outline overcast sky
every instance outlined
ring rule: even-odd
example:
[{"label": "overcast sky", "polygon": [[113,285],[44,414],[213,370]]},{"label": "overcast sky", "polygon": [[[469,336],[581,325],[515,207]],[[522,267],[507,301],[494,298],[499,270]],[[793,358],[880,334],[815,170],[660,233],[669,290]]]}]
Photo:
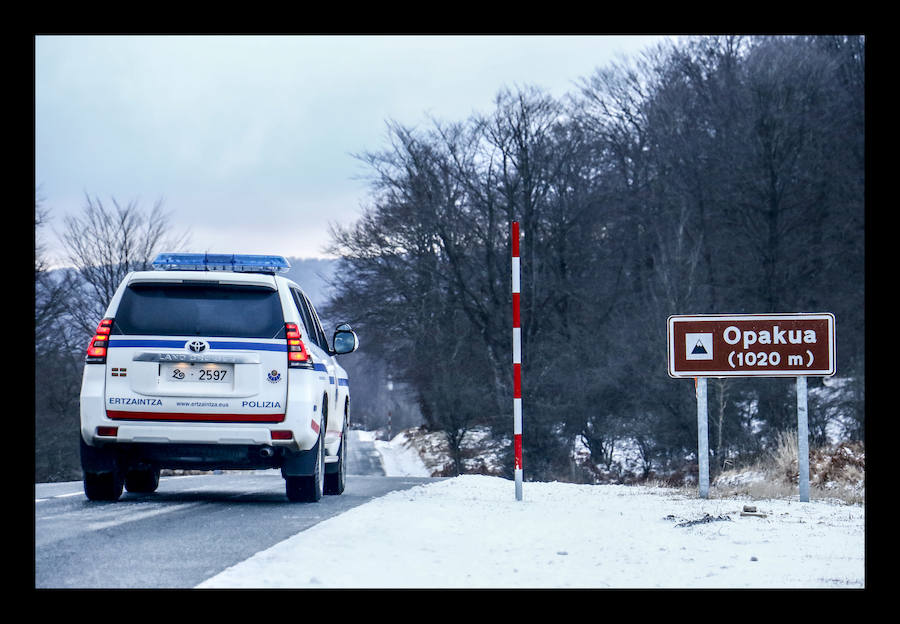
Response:
[{"label": "overcast sky", "polygon": [[62,232],[62,216],[82,209],[85,193],[106,203],[137,201],[144,209],[163,198],[174,232],[190,231],[191,251],[264,253],[323,258],[329,223],[352,224],[366,202],[365,168],[351,155],[387,147],[386,120],[426,126],[428,114],[443,121],[463,121],[475,112],[489,113],[501,88],[534,84],[558,97],[574,90],[574,83],[616,60],[635,57],[661,38],[647,36],[40,36],[35,38],[35,184],[52,221],[40,234],[52,261],[60,256],[53,231]]}]

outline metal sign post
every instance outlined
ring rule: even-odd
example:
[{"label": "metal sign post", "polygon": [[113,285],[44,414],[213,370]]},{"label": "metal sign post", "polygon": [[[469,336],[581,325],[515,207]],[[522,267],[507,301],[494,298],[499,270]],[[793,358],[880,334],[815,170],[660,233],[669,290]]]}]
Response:
[{"label": "metal sign post", "polygon": [[835,374],[835,352],[834,315],[830,313],[815,314],[719,315],[677,315],[668,318],[668,373],[673,378],[694,378],[696,386],[698,430],[698,477],[700,496],[707,499],[709,484],[706,377],[796,377],[797,395],[799,496],[802,502],[809,502],[809,459],[807,385],[807,376],[831,376]]},{"label": "metal sign post", "polygon": [[699,493],[701,498],[708,498],[709,484],[708,430],[707,387],[707,379],[704,377],[699,377],[695,379],[697,403],[698,441],[698,475]]},{"label": "metal sign post", "polygon": [[523,467],[522,462],[522,436],[521,353],[520,296],[519,222],[512,222],[512,231],[511,235],[512,247],[512,301],[513,328],[513,365],[514,387],[513,409],[514,413],[514,458],[515,494],[517,502],[522,500]]},{"label": "metal sign post", "polygon": [[807,385],[806,376],[797,376],[796,381],[798,430],[798,453],[799,497],[801,502],[809,502],[809,459],[808,426]]}]

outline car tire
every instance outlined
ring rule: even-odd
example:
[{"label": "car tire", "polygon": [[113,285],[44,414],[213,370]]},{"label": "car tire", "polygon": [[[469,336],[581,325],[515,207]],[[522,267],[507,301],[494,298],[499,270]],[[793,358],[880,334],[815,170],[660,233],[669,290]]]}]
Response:
[{"label": "car tire", "polygon": [[93,501],[117,501],[123,493],[123,480],[120,472],[117,470],[110,472],[98,473],[84,472],[84,491],[87,498]]},{"label": "car tire", "polygon": [[341,440],[338,452],[338,459],[335,472],[330,473],[326,472],[325,476],[324,493],[327,495],[338,495],[342,494],[345,488],[347,464],[346,458],[347,410],[345,405],[345,415],[344,424],[342,429]]},{"label": "car tire", "polygon": [[318,440],[312,450],[316,455],[316,459],[313,474],[301,476],[285,476],[285,486],[287,498],[292,502],[318,502],[324,494],[324,483],[325,479],[324,468],[324,434],[326,419],[327,402],[324,402]]},{"label": "car tire", "polygon": [[128,471],[125,477],[124,485],[128,492],[135,493],[152,493],[158,488],[160,475],[159,469],[144,469],[142,470],[132,470]]}]

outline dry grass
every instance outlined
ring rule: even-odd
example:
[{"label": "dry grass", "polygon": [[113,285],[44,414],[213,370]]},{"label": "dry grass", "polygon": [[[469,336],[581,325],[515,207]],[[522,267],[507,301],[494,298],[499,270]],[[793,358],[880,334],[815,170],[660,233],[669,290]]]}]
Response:
[{"label": "dry grass", "polygon": [[[796,432],[784,432],[776,441],[775,449],[768,457],[754,465],[723,472],[710,484],[710,498],[726,498],[741,495],[755,500],[776,499],[790,500],[799,496],[798,444]],[[857,442],[829,448],[810,449],[810,500],[834,500],[849,504],[861,504],[865,502],[865,455],[863,445]],[[597,467],[585,463],[582,467],[587,471],[585,482],[604,483],[631,483],[680,491],[689,496],[697,494],[697,467],[695,463],[665,477],[653,474],[646,478],[630,474],[605,475],[599,472]],[[429,433],[420,428],[407,430],[407,445],[417,450],[434,476],[453,476],[455,472],[449,459],[445,435],[441,433]],[[482,431],[469,433],[464,443],[464,473],[496,475],[502,474],[502,467],[499,461],[499,444],[489,444]]]},{"label": "dry grass", "polygon": [[[798,496],[799,479],[797,435],[793,432],[783,432],[777,440],[775,449],[767,459],[750,468],[727,471],[718,476],[710,489],[710,496],[723,497],[741,495],[756,499],[788,499]],[[863,504],[865,500],[865,453],[862,443],[842,443],[835,447],[811,449],[809,462],[810,468],[810,499],[827,499],[836,500],[849,504]]]}]

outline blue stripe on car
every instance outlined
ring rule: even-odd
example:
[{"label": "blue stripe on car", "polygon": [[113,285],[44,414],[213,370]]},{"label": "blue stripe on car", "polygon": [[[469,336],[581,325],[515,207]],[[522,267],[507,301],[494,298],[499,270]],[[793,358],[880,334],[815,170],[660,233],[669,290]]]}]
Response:
[{"label": "blue stripe on car", "polygon": [[[185,348],[186,340],[165,340],[143,339],[111,339],[109,343],[109,348],[148,347],[177,348]],[[284,343],[266,343],[244,342],[220,341],[209,341],[210,349],[255,350],[263,350],[281,352],[287,352],[287,345]]]}]

